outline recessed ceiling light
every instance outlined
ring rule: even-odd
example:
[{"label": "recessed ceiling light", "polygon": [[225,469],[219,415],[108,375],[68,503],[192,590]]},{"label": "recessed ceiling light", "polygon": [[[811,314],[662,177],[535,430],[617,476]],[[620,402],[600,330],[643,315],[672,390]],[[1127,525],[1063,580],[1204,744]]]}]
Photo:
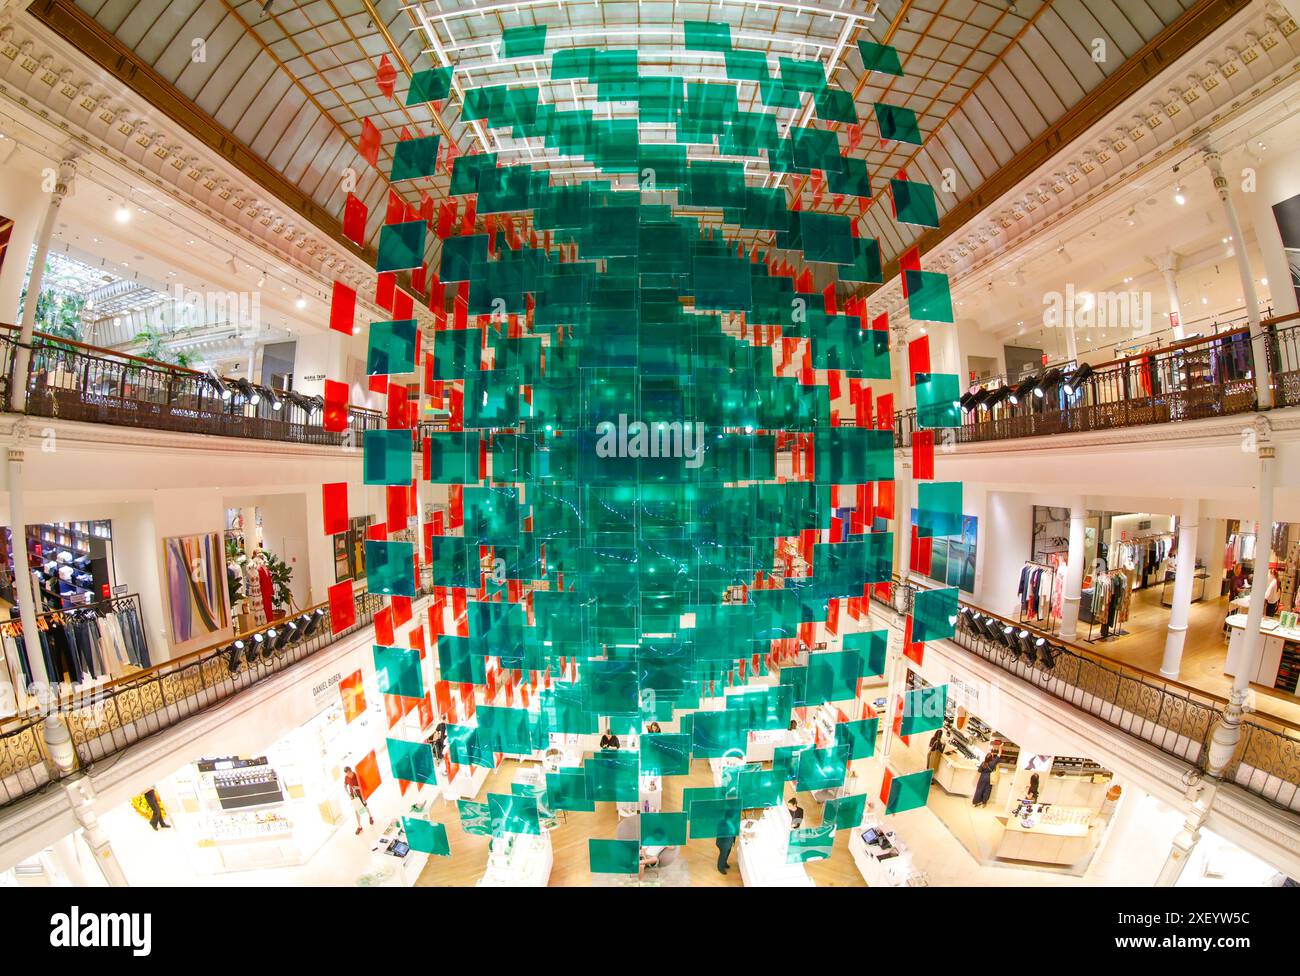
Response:
[{"label": "recessed ceiling light", "polygon": [[118,223],[124,224],[129,222],[131,218],[131,212],[127,207],[123,206],[116,209],[114,216]]},{"label": "recessed ceiling light", "polygon": [[300,310],[305,308],[307,304],[307,299],[301,293],[296,300],[295,303],[296,308],[300,309]]}]

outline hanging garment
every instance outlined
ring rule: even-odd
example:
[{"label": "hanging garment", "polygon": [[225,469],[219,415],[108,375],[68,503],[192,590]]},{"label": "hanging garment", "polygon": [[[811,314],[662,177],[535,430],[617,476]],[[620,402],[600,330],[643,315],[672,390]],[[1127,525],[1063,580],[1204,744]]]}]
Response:
[{"label": "hanging garment", "polygon": [[274,617],[274,588],[270,573],[266,566],[262,565],[258,568],[258,573],[263,609],[266,620],[270,622]]}]

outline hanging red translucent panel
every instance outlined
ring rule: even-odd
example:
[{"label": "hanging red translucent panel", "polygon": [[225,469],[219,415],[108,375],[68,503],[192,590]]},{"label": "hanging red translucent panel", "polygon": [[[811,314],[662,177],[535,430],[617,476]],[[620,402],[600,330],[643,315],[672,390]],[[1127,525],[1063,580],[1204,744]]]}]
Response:
[{"label": "hanging red translucent panel", "polygon": [[354,334],[354,324],[357,296],[355,290],[335,280],[332,287],[329,328],[350,336]]},{"label": "hanging red translucent panel", "polygon": [[368,118],[363,118],[361,135],[359,142],[359,153],[371,166],[377,168],[381,139],[380,132]]},{"label": "hanging red translucent panel", "polygon": [[406,485],[391,485],[386,487],[386,520],[389,533],[402,531],[407,528],[408,509],[407,511],[408,491]]},{"label": "hanging red translucent panel", "polygon": [[328,483],[322,485],[324,534],[331,535],[346,532],[348,528],[348,487],[346,482]]},{"label": "hanging red translucent panel", "polygon": [[331,619],[331,627],[332,633],[337,634],[353,626],[356,621],[356,612],[353,591],[353,581],[349,579],[329,587],[327,593]]},{"label": "hanging red translucent panel", "polygon": [[377,275],[376,284],[376,303],[382,308],[391,312],[393,308],[396,289],[396,274],[391,272],[385,272]]},{"label": "hanging red translucent panel", "polygon": [[364,247],[365,235],[365,227],[368,215],[368,208],[362,201],[350,192],[346,199],[343,220],[343,232],[346,237],[360,247]]},{"label": "hanging red translucent panel", "polygon": [[908,297],[907,277],[905,273],[908,270],[921,271],[919,246],[915,246],[901,254],[899,261],[899,273],[904,298]]},{"label": "hanging red translucent panel", "polygon": [[917,430],[912,433],[913,477],[917,480],[934,480],[934,430]]},{"label": "hanging red translucent panel", "polygon": [[348,423],[348,387],[346,383],[327,379],[324,384],[324,403],[322,423],[323,429],[330,432],[341,432],[347,429]]},{"label": "hanging red translucent panel", "polygon": [[412,619],[412,601],[410,597],[392,596],[390,602],[393,610],[394,622],[394,626],[401,626]]},{"label": "hanging red translucent panel", "polygon": [[376,72],[376,83],[382,93],[391,100],[394,96],[396,77],[396,71],[386,54],[383,54]]},{"label": "hanging red translucent panel", "polygon": [[374,619],[375,637],[375,643],[381,646],[390,647],[395,644],[395,634],[391,608],[383,607],[375,613]]},{"label": "hanging red translucent panel", "polygon": [[908,380],[909,385],[916,386],[916,373],[923,373],[927,374],[931,372],[930,347],[928,334],[911,341],[908,345],[909,375]]}]

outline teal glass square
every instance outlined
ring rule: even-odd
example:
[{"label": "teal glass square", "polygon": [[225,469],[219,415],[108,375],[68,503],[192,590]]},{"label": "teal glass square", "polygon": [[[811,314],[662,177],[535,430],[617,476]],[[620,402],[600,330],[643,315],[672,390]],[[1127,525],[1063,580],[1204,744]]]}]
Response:
[{"label": "teal glass square", "polygon": [[916,115],[912,110],[882,103],[875,103],[875,112],[882,139],[906,143],[919,146],[923,144]]},{"label": "teal glass square", "polygon": [[422,219],[403,223],[387,224],[381,227],[376,269],[380,273],[412,269],[421,267],[424,260],[424,249],[427,224]]},{"label": "teal glass square", "polygon": [[822,121],[856,125],[858,117],[853,96],[850,92],[827,87],[813,96],[817,117]]},{"label": "teal glass square", "polygon": [[695,713],[692,752],[694,758],[720,758],[729,754],[743,755],[746,749],[748,732],[744,714],[734,710],[702,711]]},{"label": "teal glass square", "polygon": [[458,811],[462,830],[469,835],[492,836],[492,822],[489,804],[462,799],[457,801]]},{"label": "teal glass square", "polygon": [[893,46],[879,44],[868,40],[858,40],[858,47],[865,71],[870,72],[879,72],[901,77],[904,73],[897,50]]},{"label": "teal glass square", "polygon": [[393,146],[394,159],[390,172],[390,182],[395,182],[432,176],[437,173],[438,152],[440,139],[438,135],[401,140]]},{"label": "teal glass square", "polygon": [[843,651],[852,651],[860,657],[859,677],[879,676],[884,674],[887,653],[888,637],[886,630],[847,633],[842,639]]},{"label": "teal glass square", "polygon": [[440,267],[440,279],[445,282],[471,281],[488,259],[488,238],[486,234],[449,237],[442,242],[442,253]]},{"label": "teal glass square", "polygon": [[366,540],[364,548],[368,575],[369,592],[393,596],[415,597],[414,554],[414,545],[410,543]]},{"label": "teal glass square", "polygon": [[638,875],[640,868],[640,843],[635,840],[615,840],[591,838],[588,842],[589,846],[589,869],[592,874]]},{"label": "teal glass square", "polygon": [[865,814],[866,794],[857,794],[828,800],[823,809],[823,827],[831,827],[835,830],[851,829],[860,825]]},{"label": "teal glass square", "polygon": [[799,756],[796,780],[799,791],[814,791],[842,786],[846,778],[848,749],[845,745],[838,744],[829,748],[821,749],[812,748],[804,750]]},{"label": "teal glass square", "polygon": [[423,698],[425,693],[420,656],[418,651],[397,647],[386,647],[379,645],[373,645],[373,655],[377,681],[381,693],[411,698]]},{"label": "teal glass square", "polygon": [[944,482],[920,481],[917,485],[918,493],[916,525],[919,538],[941,538],[962,535],[963,501],[962,482]]},{"label": "teal glass square", "polygon": [[387,742],[388,755],[393,775],[396,779],[427,785],[437,785],[434,756],[431,745],[421,742],[412,742],[389,738]]},{"label": "teal glass square", "polygon": [[895,178],[890,180],[897,222],[937,229],[939,225],[936,197],[932,188],[927,184],[912,182]]},{"label": "teal glass square", "polygon": [[733,48],[729,24],[704,21],[688,21],[683,24],[685,49],[692,51],[728,52]]},{"label": "teal glass square", "polygon": [[793,746],[779,746],[774,749],[773,770],[785,781],[792,781],[796,779],[801,754],[813,747],[806,745],[797,745]]},{"label": "teal glass square", "polygon": [[414,319],[372,322],[368,331],[367,374],[372,375],[394,375],[408,373],[413,370],[418,322]]},{"label": "teal glass square", "polygon": [[848,757],[850,761],[872,757],[874,755],[879,726],[879,718],[870,718],[856,721],[838,723],[835,727],[835,739],[837,747],[847,741],[849,750]]},{"label": "teal glass square", "polygon": [[931,770],[927,769],[921,771],[892,778],[885,809],[885,814],[889,815],[923,807],[927,804],[933,774]]},{"label": "teal glass square", "polygon": [[449,751],[452,763],[490,769],[495,768],[495,758],[491,749],[483,744],[477,727],[457,725],[449,725],[447,729]]},{"label": "teal glass square", "polygon": [[412,75],[406,101],[406,106],[441,101],[450,95],[453,70],[452,65],[417,71]]},{"label": "teal glass square", "polygon": [[787,863],[794,864],[829,859],[832,855],[835,837],[835,829],[829,825],[819,827],[794,830],[790,832],[786,859]]},{"label": "teal glass square", "polygon": [[536,797],[506,794],[488,793],[488,804],[493,836],[499,837],[506,833],[538,835],[541,831]]},{"label": "teal glass square", "polygon": [[547,30],[546,25],[507,28],[502,33],[501,58],[506,59],[542,56],[545,49]]},{"label": "teal glass square", "polygon": [[729,798],[711,799],[700,798],[693,801],[689,809],[690,835],[691,839],[726,837],[737,837],[740,832],[741,805],[739,798]]},{"label": "teal glass square", "polygon": [[898,734],[903,737],[934,731],[942,727],[945,719],[948,686],[945,684],[909,690],[904,693],[901,723]]},{"label": "teal glass square", "polygon": [[954,317],[950,287],[948,276],[944,273],[919,271],[908,269],[904,271],[908,292],[909,314],[915,321],[950,323],[954,322]]},{"label": "teal glass square", "polygon": [[546,773],[547,804],[553,810],[591,812],[595,810],[595,801],[589,793],[588,777],[582,768],[564,769]]},{"label": "teal glass square", "polygon": [[654,812],[639,814],[640,832],[640,843],[642,847],[657,846],[672,847],[686,845],[688,834],[688,815],[684,812]]},{"label": "teal glass square", "polygon": [[778,60],[781,82],[788,88],[800,91],[819,92],[827,86],[825,67],[820,60],[802,60],[780,56]]},{"label": "teal glass square", "polygon": [[952,428],[961,427],[960,394],[959,378],[954,374],[935,373],[929,374],[916,373],[915,393],[917,405],[917,426],[922,429]]},{"label": "teal glass square", "polygon": [[412,850],[435,856],[450,856],[451,852],[445,824],[433,822],[422,818],[403,817],[402,822],[406,840]]},{"label": "teal glass square", "polygon": [[808,658],[808,674],[805,695],[810,704],[822,704],[828,702],[849,700],[855,697],[862,664],[861,656],[852,651],[832,652],[812,652]]},{"label": "teal glass square", "polygon": [[590,707],[599,714],[633,713],[639,706],[639,693],[635,661],[589,661],[584,666],[584,679],[588,684],[590,695]]},{"label": "teal glass square", "polygon": [[477,432],[434,431],[429,434],[427,440],[429,459],[429,482],[435,484],[472,484],[478,482],[480,477],[478,466],[481,435]]},{"label": "teal glass square", "polygon": [[665,776],[672,775],[686,775],[690,773],[691,753],[691,737],[683,733],[659,733],[642,735],[639,740],[640,746],[640,765],[643,773]]},{"label": "teal glass square", "polygon": [[739,772],[739,796],[741,809],[749,809],[779,807],[783,802],[785,781],[776,770],[745,767]]},{"label": "teal glass square", "polygon": [[412,436],[410,430],[366,430],[363,435],[363,476],[365,485],[410,485],[413,469]]},{"label": "teal glass square", "polygon": [[598,802],[637,802],[639,798],[639,767],[638,756],[635,752],[613,751],[596,754],[587,759],[583,767],[588,780],[588,792],[592,799]]}]

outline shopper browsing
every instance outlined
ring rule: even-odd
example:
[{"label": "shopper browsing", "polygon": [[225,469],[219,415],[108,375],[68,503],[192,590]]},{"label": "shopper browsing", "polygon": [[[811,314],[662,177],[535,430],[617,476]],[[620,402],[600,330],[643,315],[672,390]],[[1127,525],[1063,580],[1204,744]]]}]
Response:
[{"label": "shopper browsing", "polygon": [[799,829],[803,821],[805,813],[804,809],[798,804],[797,796],[791,796],[787,802],[787,807],[790,814],[790,825],[791,829]]},{"label": "shopper browsing", "polygon": [[719,852],[717,864],[717,869],[720,874],[726,875],[728,870],[728,866],[727,862],[735,840],[734,836],[728,836],[726,837],[718,836],[715,842]]},{"label": "shopper browsing", "polygon": [[600,745],[601,750],[618,750],[620,747],[620,742],[617,736],[612,732],[612,728],[607,728],[606,732],[601,736]]},{"label": "shopper browsing", "polygon": [[936,730],[929,743],[927,761],[928,767],[932,773],[937,773],[945,748],[944,743],[943,729]]},{"label": "shopper browsing", "polygon": [[363,831],[362,814],[364,813],[372,826],[375,822],[373,816],[369,810],[362,790],[358,774],[349,766],[344,766],[344,786],[353,808],[357,826],[355,833],[359,835]]},{"label": "shopper browsing", "polygon": [[990,798],[992,790],[992,778],[997,762],[997,756],[991,753],[986,756],[977,769],[977,783],[972,799],[972,805],[976,807],[985,806]]},{"label": "shopper browsing", "polygon": [[1269,569],[1268,582],[1265,594],[1265,615],[1269,617],[1277,617],[1280,603],[1279,583],[1276,571]]}]

